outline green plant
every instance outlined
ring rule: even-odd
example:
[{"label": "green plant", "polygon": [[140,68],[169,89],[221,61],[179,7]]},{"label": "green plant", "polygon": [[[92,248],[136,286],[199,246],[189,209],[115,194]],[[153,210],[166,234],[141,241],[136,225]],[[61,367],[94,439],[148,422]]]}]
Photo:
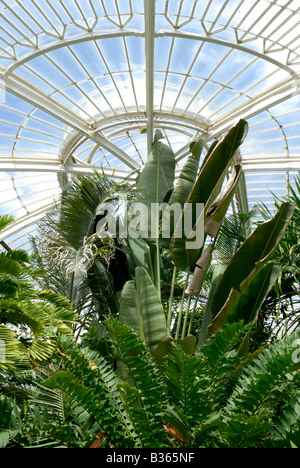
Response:
[{"label": "green plant", "polygon": [[[70,304],[64,297],[45,290],[40,290],[35,282],[37,278],[42,276],[42,271],[32,265],[31,259],[25,251],[18,251],[0,252],[0,341],[5,344],[0,363],[0,378],[4,379],[8,372],[13,372],[23,370],[29,367],[36,361],[41,361],[50,357],[55,349],[54,331],[67,334],[71,334],[71,329],[75,316]],[[0,226],[12,221],[4,217],[0,217]]]},{"label": "green plant", "polygon": [[110,313],[117,314],[119,305],[118,291],[122,289],[126,281],[131,278],[130,254],[124,245],[102,236],[105,226],[103,224],[101,233],[97,233],[97,223],[102,221],[98,211],[101,204],[110,203],[117,212],[119,205],[119,196],[124,193],[130,199],[131,191],[125,183],[119,184],[101,174],[95,173],[88,175],[82,175],[71,182],[63,192],[58,204],[46,216],[39,224],[39,234],[33,241],[38,265],[46,271],[44,284],[53,291],[63,295],[70,300],[73,308],[77,313],[79,323],[77,332],[78,336],[84,328],[88,328],[93,319],[101,320],[103,316]]},{"label": "green plant", "polygon": [[[78,446],[85,442],[89,447],[95,440],[103,448],[109,445],[117,448],[161,448],[165,447],[212,448],[289,447],[300,443],[298,426],[300,417],[299,402],[299,365],[295,363],[294,355],[298,352],[297,343],[299,332],[246,358],[239,356],[239,347],[250,327],[241,322],[224,326],[201,350],[197,356],[189,356],[175,343],[163,362],[157,362],[134,331],[116,320],[106,320],[108,339],[115,353],[110,357],[128,368],[128,378],[124,380],[115,373],[112,362],[96,353],[79,347],[69,338],[59,338],[60,357],[59,368],[53,370],[43,383],[43,392],[35,394],[35,405],[28,407],[25,427],[34,427],[36,418],[40,419],[39,431],[14,433],[12,421],[7,421],[0,429],[7,434],[4,439],[6,443],[28,445],[28,441],[35,446]],[[58,413],[63,427],[68,427],[68,436],[57,428]],[[38,399],[47,415],[45,424],[41,426],[42,415],[39,409]],[[11,408],[12,401],[4,400],[4,406]],[[56,398],[49,399],[48,388]],[[78,423],[81,430],[77,430]]]},{"label": "green plant", "polygon": [[[275,287],[268,295],[261,311],[261,328],[265,327],[267,323],[271,324],[272,330],[270,334],[270,339],[277,339],[285,333],[290,333],[299,326],[299,286],[300,264],[300,179],[298,176],[295,180],[295,188],[290,183],[289,190],[289,194],[284,197],[276,197],[274,194],[274,209],[277,209],[280,204],[288,201],[295,204],[295,210],[294,215],[287,228],[278,249],[273,253],[272,260],[280,269],[280,273],[276,282]],[[263,219],[266,219],[271,216],[271,212],[265,205],[261,204],[257,206]]]},{"label": "green plant", "polygon": [[[193,324],[198,308],[199,298],[202,302],[203,320],[200,329],[199,346],[205,342],[209,330],[220,327],[228,320],[256,321],[260,306],[272,287],[279,272],[275,265],[268,265],[270,257],[278,246],[293,213],[294,204],[287,202],[278,207],[278,213],[273,219],[260,226],[250,235],[248,218],[244,220],[242,236],[229,254],[227,264],[221,259],[222,267],[215,269],[211,287],[207,288],[206,278],[212,273],[211,265],[215,250],[222,238],[222,231],[226,226],[225,216],[232,201],[241,175],[241,165],[234,165],[234,156],[247,135],[248,123],[243,119],[219,140],[212,144],[198,171],[203,145],[203,140],[191,142],[189,156],[175,184],[175,156],[171,149],[161,142],[162,132],[156,132],[151,152],[135,186],[129,190],[126,186],[117,187],[114,183],[99,175],[81,177],[70,186],[63,195],[60,206],[43,221],[41,233],[47,241],[44,258],[50,267],[49,279],[53,282],[59,277],[59,286],[68,284],[65,293],[81,317],[77,336],[97,318],[101,323],[103,316],[110,314],[119,316],[123,323],[134,327],[154,350],[165,337],[170,336],[183,342],[194,328]],[[143,203],[155,228],[145,238],[141,235],[122,240],[116,239],[105,244],[94,231],[98,205],[107,200],[114,201],[121,190],[127,190],[133,200]],[[163,311],[162,302],[163,280],[165,276],[166,257],[173,266],[168,305]],[[179,273],[183,279],[182,294],[174,304],[174,296]],[[147,294],[140,296],[141,275],[147,284]],[[193,217],[189,233],[183,228],[189,213]],[[197,236],[202,241],[191,249],[188,244]],[[175,202],[180,210],[179,219],[175,218],[173,208]],[[159,205],[162,209],[153,216],[152,203]],[[115,263],[118,251],[123,255],[121,263]],[[199,204],[203,207],[201,216],[196,212]],[[205,236],[199,235],[199,229],[204,229]],[[231,173],[226,184],[225,180],[231,167]],[[128,224],[132,223],[132,216],[128,216]],[[116,287],[119,277],[121,281],[120,287]],[[208,300],[203,304],[205,295]]]},{"label": "green plant", "polygon": [[[226,224],[222,226],[229,206],[233,199],[241,173],[241,167],[233,164],[235,154],[247,135],[248,123],[242,120],[219,140],[213,143],[197,174],[203,145],[203,140],[191,143],[190,154],[174,188],[170,188],[174,179],[174,156],[168,147],[160,142],[162,134],[157,131],[151,154],[138,182],[138,189],[143,193],[139,196],[147,204],[164,202],[161,217],[156,219],[157,230],[160,234],[160,242],[154,239],[139,239],[139,248],[144,251],[144,258],[154,259],[151,269],[148,262],[140,265],[147,269],[161,297],[161,254],[162,248],[167,250],[174,264],[167,319],[167,333],[171,335],[171,323],[176,340],[185,339],[192,329],[198,301],[211,265],[215,250],[222,238],[222,229],[226,228]],[[231,252],[227,251],[227,263],[221,258],[222,267],[216,270],[212,286],[207,294],[207,300],[200,334],[199,345],[203,344],[207,338],[208,331],[221,326],[227,321],[243,319],[247,322],[256,322],[261,305],[278,277],[279,271],[276,266],[267,264],[278,246],[294,212],[295,206],[290,201],[279,205],[277,215],[251,232],[249,226],[250,215],[243,220],[240,214],[240,237]],[[174,310],[173,303],[177,275],[178,271],[185,272],[186,282],[179,307]],[[190,249],[188,244],[199,232],[202,218],[207,242],[203,236],[202,243]],[[184,231],[185,218],[192,213],[193,223],[190,234]],[[172,207],[175,202],[182,208],[181,216],[176,220]],[[132,325],[132,320],[122,308],[122,319],[125,324]],[[202,215],[196,212],[199,203],[203,204]],[[230,167],[232,168],[229,180],[223,185]],[[169,237],[163,235],[168,229]]]}]

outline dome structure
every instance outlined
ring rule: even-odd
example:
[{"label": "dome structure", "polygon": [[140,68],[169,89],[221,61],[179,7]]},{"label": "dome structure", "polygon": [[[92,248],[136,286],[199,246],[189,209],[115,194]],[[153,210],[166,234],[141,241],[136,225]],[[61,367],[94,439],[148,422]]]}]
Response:
[{"label": "dome structure", "polygon": [[285,195],[300,169],[300,33],[300,5],[296,0],[25,0],[0,0],[0,214],[12,214],[16,222],[1,233],[0,242],[11,248],[29,248],[29,237],[36,229],[36,224],[53,204],[71,177],[97,169],[114,178],[124,179],[138,172],[145,162],[152,143],[154,131],[160,129],[175,153],[178,171],[187,156],[191,140],[202,137],[207,147],[243,117],[249,121],[249,133],[239,155],[244,173],[236,194],[236,208],[245,212],[261,201],[270,207],[273,199],[272,194]]}]

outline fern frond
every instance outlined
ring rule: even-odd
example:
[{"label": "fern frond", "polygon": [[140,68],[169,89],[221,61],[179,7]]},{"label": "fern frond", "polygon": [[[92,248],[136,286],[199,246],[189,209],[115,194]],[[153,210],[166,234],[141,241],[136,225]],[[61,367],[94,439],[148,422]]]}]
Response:
[{"label": "fern frond", "polygon": [[211,382],[208,400],[211,402],[213,408],[218,409],[218,405],[222,404],[223,401],[231,384],[231,375],[241,361],[241,359],[238,355],[238,346],[240,345],[248,331],[252,328],[251,324],[244,326],[243,320],[239,323],[227,324],[214,335],[207,344],[201,347],[199,354],[206,358],[207,374]]},{"label": "fern frond", "polygon": [[120,322],[116,319],[112,321],[107,318],[105,325],[109,333],[110,340],[116,352],[118,360],[127,368],[134,386],[139,392],[141,405],[144,411],[144,417],[148,422],[147,438],[143,440],[144,445],[153,448],[166,445],[166,433],[163,428],[163,419],[167,409],[167,399],[164,390],[163,382],[160,371],[145,344],[139,338],[134,330]]},{"label": "fern frond", "polygon": [[91,418],[98,423],[100,429],[107,434],[107,438],[115,447],[121,447],[125,444],[126,448],[134,445],[134,437],[132,433],[132,428],[123,410],[118,388],[119,380],[114,371],[104,358],[95,353],[88,350],[79,350],[72,346],[70,348],[70,339],[66,342],[68,347],[64,345],[62,358],[65,370],[51,377],[45,384],[48,387],[65,392],[77,407],[78,417],[84,412],[88,413]]},{"label": "fern frond", "polygon": [[175,345],[171,353],[168,357],[163,370],[166,385],[168,393],[168,397],[170,404],[184,425],[185,429],[185,434],[191,434],[194,428],[210,411],[206,406],[204,402],[209,387],[211,383],[207,376],[205,360],[198,357],[188,355],[184,353],[180,347]]},{"label": "fern frond", "polygon": [[300,445],[300,395],[285,404],[281,411],[280,415],[275,422],[275,428],[270,431],[271,437],[275,446],[282,447],[287,447],[289,442]]},{"label": "fern frond", "polygon": [[[284,401],[286,397],[286,388],[290,380],[294,378],[296,374],[294,370],[293,354],[297,349],[300,332],[285,338],[259,353],[257,357],[247,366],[243,369],[225,408],[225,411],[228,417],[228,423],[231,430],[231,442],[237,447],[242,447],[252,439],[254,434],[262,430],[262,422],[265,421],[266,426],[272,427],[272,421],[275,416],[278,401]],[[244,428],[242,422],[238,432],[235,432],[233,425],[240,420],[245,422]],[[250,429],[246,419],[253,421],[253,425]]]}]

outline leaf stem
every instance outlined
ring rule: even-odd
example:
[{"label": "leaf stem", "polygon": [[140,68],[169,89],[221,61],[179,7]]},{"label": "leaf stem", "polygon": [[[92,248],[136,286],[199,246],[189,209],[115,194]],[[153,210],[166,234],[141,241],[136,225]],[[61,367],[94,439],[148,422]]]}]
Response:
[{"label": "leaf stem", "polygon": [[177,267],[175,265],[173,269],[173,274],[171,288],[170,296],[169,301],[169,308],[167,324],[167,329],[170,336],[171,330],[172,312],[173,306],[174,292],[175,288],[177,271]]},{"label": "leaf stem", "polygon": [[157,235],[156,242],[156,260],[157,278],[157,289],[159,300],[161,301],[161,269],[160,261],[161,263],[160,252],[160,245],[158,236]]},{"label": "leaf stem", "polygon": [[180,309],[178,319],[177,328],[175,337],[178,341],[179,337],[180,331],[182,319],[183,311],[183,307],[186,294],[187,293],[185,293],[189,283],[190,272],[187,275],[185,284],[182,297]]},{"label": "leaf stem", "polygon": [[190,294],[188,297],[188,301],[186,310],[184,324],[183,326],[182,337],[181,339],[184,340],[186,336],[187,325],[188,321],[190,308],[192,296]]}]

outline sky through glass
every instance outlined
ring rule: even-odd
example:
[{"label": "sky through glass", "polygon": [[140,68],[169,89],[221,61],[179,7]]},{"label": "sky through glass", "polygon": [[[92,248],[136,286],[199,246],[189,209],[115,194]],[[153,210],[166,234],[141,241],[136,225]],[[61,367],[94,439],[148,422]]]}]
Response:
[{"label": "sky through glass", "polygon": [[190,141],[201,136],[206,140],[206,148],[219,136],[242,118],[249,120],[250,130],[240,155],[245,176],[237,194],[236,208],[244,210],[253,208],[261,200],[271,208],[272,192],[284,196],[300,170],[300,33],[300,9],[298,0],[37,0],[0,0],[0,213],[15,215],[15,224],[2,233],[0,239],[12,247],[29,248],[28,236],[35,231],[36,223],[58,198],[66,181],[77,174],[91,172],[95,167],[121,180],[141,168],[145,163],[154,131],[159,128],[175,153],[179,171],[187,155]]}]

